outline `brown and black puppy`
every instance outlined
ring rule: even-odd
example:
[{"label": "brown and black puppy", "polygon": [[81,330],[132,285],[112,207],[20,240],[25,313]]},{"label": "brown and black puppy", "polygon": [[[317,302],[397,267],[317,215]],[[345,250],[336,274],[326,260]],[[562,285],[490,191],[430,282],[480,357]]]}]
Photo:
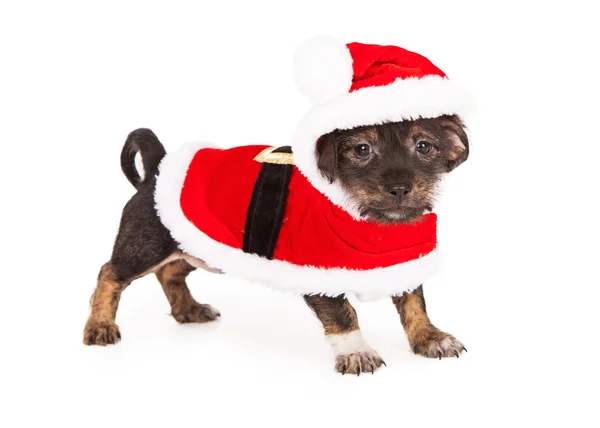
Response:
[{"label": "brown and black puppy", "polygon": [[[332,182],[337,181],[360,209],[362,215],[372,221],[383,223],[412,222],[434,206],[437,185],[444,174],[450,172],[468,158],[469,146],[463,124],[457,116],[442,116],[437,118],[389,123],[333,132],[320,138],[317,145],[316,160],[321,173]],[[157,216],[154,199],[158,165],[167,152],[156,137],[149,129],[139,129],[129,134],[121,155],[121,166],[127,178],[138,191],[125,206],[111,258],[101,269],[96,289],[91,300],[91,312],[84,330],[84,343],[88,345],[115,344],[121,337],[115,318],[121,292],[134,280],[153,272],[161,284],[171,306],[173,317],[180,323],[213,321],[221,315],[211,306],[195,301],[186,284],[186,276],[198,267],[219,273],[216,269],[210,268],[202,261],[182,252]],[[343,373],[373,372],[385,362],[362,339],[355,310],[344,296],[330,297],[311,295],[304,298],[320,320],[336,354],[336,370]],[[428,357],[437,358],[458,356],[465,348],[457,339],[432,325],[427,315],[422,286],[413,292],[392,297],[414,353]],[[144,178],[140,177],[134,165],[134,159],[137,152],[142,154]]]}]

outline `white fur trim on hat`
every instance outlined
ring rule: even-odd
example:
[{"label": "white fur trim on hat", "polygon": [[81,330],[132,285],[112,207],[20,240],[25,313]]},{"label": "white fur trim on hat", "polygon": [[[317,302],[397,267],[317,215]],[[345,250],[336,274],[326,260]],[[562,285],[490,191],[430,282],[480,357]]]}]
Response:
[{"label": "white fur trim on hat", "polygon": [[296,50],[294,58],[294,76],[297,87],[313,104],[320,104],[342,95],[347,94],[351,87],[353,75],[353,60],[346,44],[335,38],[328,36],[317,36],[306,41]]},{"label": "white fur trim on hat", "polygon": [[470,102],[462,86],[446,78],[431,75],[421,78],[398,79],[390,85],[364,88],[334,99],[326,103],[314,106],[302,119],[298,125],[292,142],[295,164],[316,189],[329,198],[333,203],[347,211],[355,218],[359,218],[357,210],[337,182],[331,183],[321,175],[318,169],[315,151],[318,137],[338,129],[343,130],[365,125],[375,125],[391,122],[437,117],[442,115],[463,114],[469,110]]}]

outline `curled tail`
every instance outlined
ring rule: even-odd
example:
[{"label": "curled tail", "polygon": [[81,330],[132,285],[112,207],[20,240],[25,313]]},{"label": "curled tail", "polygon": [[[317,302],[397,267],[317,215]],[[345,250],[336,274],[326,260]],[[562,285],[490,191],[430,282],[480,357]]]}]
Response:
[{"label": "curled tail", "polygon": [[[131,184],[137,189],[145,182],[155,176],[158,171],[158,167],[160,162],[166,154],[164,147],[153,132],[149,129],[145,128],[140,128],[131,132],[127,138],[121,153],[121,167],[124,174]],[[141,178],[135,164],[135,157],[137,153],[140,153],[144,170],[144,179]]]}]

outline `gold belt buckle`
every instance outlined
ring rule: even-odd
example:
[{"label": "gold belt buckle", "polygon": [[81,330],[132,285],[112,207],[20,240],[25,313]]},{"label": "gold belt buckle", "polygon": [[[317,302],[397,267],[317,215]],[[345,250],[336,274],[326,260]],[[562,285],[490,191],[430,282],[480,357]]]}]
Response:
[{"label": "gold belt buckle", "polygon": [[272,153],[279,147],[268,147],[260,152],[254,159],[256,161],[262,163],[285,164],[294,164],[294,160],[293,153]]}]

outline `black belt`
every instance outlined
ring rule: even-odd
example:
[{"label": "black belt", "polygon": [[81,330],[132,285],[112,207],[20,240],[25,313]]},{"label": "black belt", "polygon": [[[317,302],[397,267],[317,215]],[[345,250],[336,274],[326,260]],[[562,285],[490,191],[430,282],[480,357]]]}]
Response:
[{"label": "black belt", "polygon": [[255,159],[263,164],[254,186],[247,214],[243,242],[243,251],[247,253],[253,253],[268,259],[273,259],[273,255],[284,217],[293,165],[293,157],[290,145],[277,148],[269,148],[261,152]]}]

